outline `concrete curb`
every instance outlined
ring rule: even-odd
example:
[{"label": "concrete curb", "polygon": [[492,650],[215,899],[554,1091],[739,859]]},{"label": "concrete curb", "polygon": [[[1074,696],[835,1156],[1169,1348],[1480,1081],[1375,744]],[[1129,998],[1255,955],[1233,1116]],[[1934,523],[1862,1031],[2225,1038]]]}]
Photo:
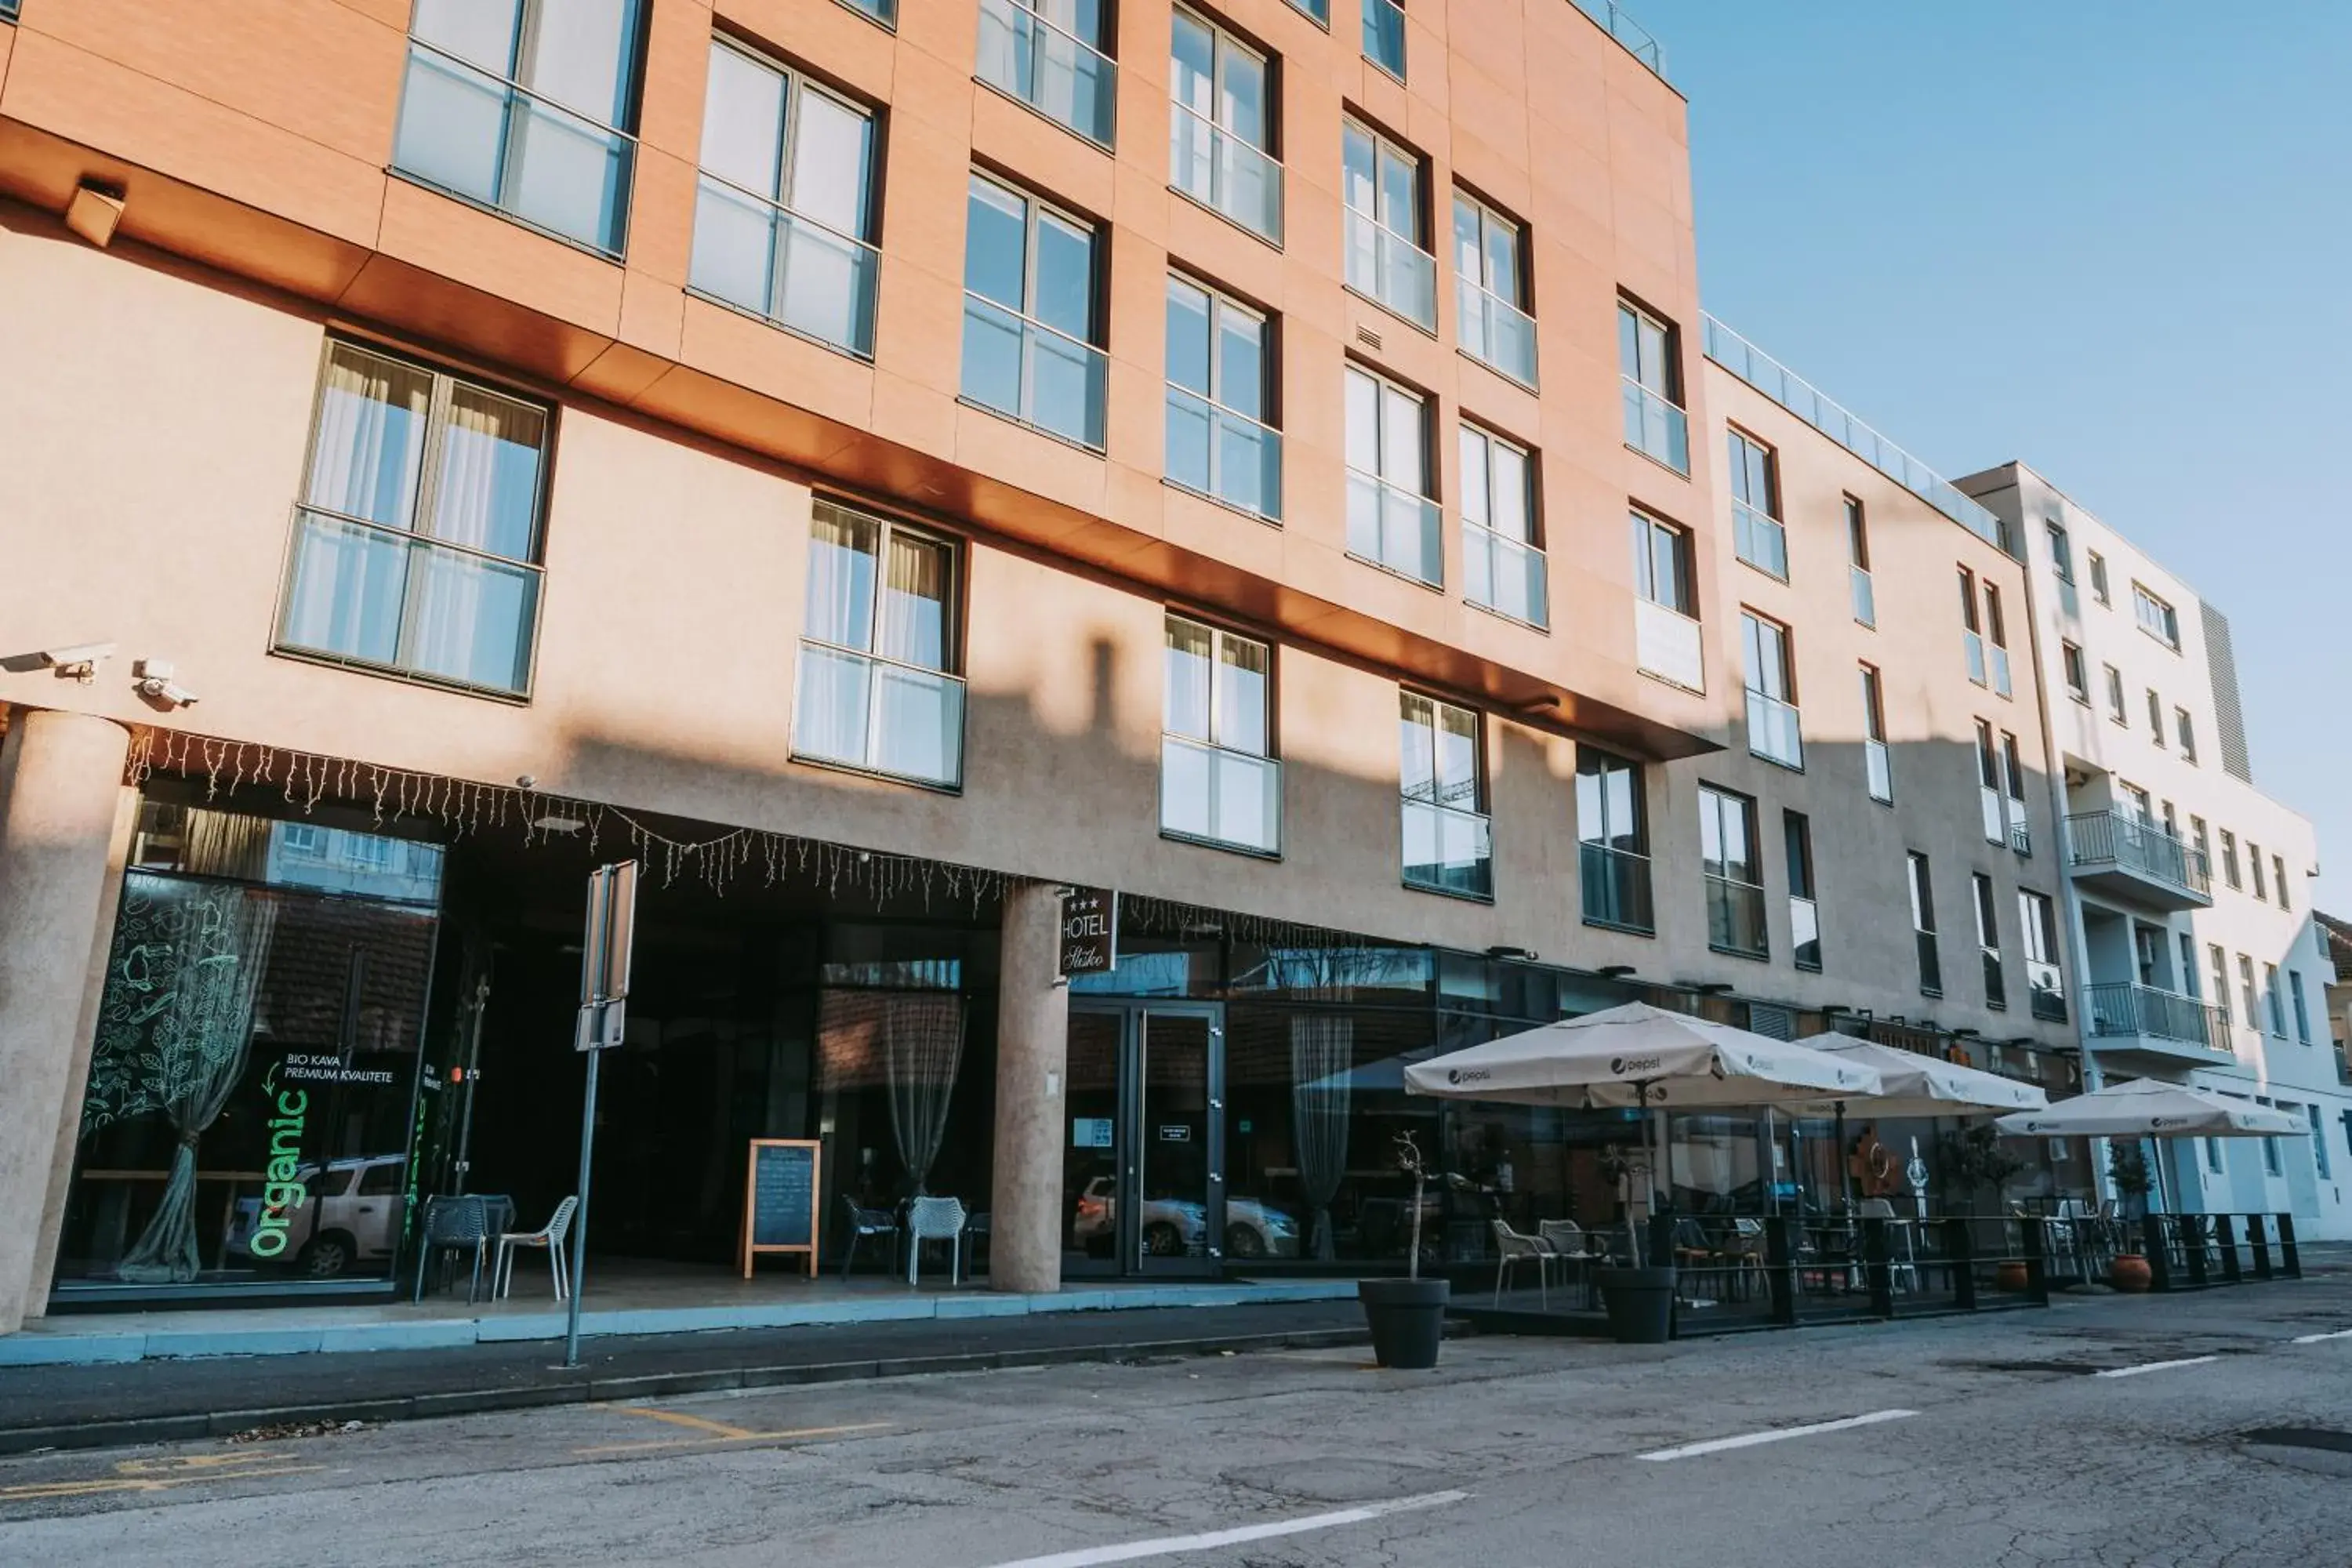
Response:
[{"label": "concrete curb", "polygon": [[0,1457],[43,1451],[127,1447],[233,1435],[259,1426],[352,1420],[383,1423],[572,1404],[602,1403],[735,1390],[1163,1357],[1338,1348],[1370,1343],[1367,1329],[1328,1329],[953,1354],[928,1355],[598,1377],[582,1372],[561,1381],[488,1389],[248,1408],[0,1430]]}]

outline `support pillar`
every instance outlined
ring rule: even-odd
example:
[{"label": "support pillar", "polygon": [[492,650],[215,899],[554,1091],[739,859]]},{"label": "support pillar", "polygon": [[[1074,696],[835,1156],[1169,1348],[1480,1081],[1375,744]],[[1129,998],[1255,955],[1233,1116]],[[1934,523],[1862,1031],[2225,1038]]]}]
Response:
[{"label": "support pillar", "polygon": [[1050,1292],[1060,1283],[1068,1000],[1067,984],[1058,975],[1061,921],[1059,893],[1052,884],[1024,882],[1009,890],[1003,903],[995,1136],[990,1245],[990,1282],[994,1289],[1016,1292]]},{"label": "support pillar", "polygon": [[15,1332],[48,1287],[34,1269],[71,1069],[98,926],[129,736],[121,725],[81,714],[20,710],[0,748],[0,1211],[17,1219],[0,1228],[0,1332]]}]

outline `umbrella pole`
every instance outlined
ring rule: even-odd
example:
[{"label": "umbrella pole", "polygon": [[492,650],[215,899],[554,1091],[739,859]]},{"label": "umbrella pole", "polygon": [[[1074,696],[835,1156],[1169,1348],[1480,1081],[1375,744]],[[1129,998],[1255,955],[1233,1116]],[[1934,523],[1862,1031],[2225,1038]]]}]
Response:
[{"label": "umbrella pole", "polygon": [[1845,1102],[1842,1100],[1834,1102],[1835,1135],[1839,1188],[1843,1208],[1846,1215],[1851,1215],[1853,1205],[1850,1153],[1846,1140]]}]

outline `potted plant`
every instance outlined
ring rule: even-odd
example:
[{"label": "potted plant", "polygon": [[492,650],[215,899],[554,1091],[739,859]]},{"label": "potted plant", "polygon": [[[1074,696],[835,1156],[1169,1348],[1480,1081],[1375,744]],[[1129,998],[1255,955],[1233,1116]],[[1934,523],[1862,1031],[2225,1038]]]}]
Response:
[{"label": "potted plant", "polygon": [[1427,1173],[1426,1160],[1409,1131],[1396,1135],[1396,1159],[1401,1171],[1413,1179],[1406,1279],[1367,1279],[1359,1281],[1359,1293],[1371,1335],[1376,1362],[1381,1366],[1402,1370],[1427,1370],[1436,1364],[1442,1342],[1444,1315],[1451,1294],[1446,1279],[1423,1279],[1419,1272],[1423,1196]]},{"label": "potted plant", "polygon": [[[2153,1184],[2147,1156],[2137,1143],[2117,1142],[2110,1145],[2108,1167],[2110,1177],[2126,1215],[2146,1214],[2147,1198]],[[2137,1233],[2126,1228],[2110,1268],[2110,1284],[2118,1291],[2142,1293],[2151,1289],[2152,1272]]]},{"label": "potted plant", "polygon": [[1600,1268],[1594,1273],[1613,1337],[1621,1343],[1664,1343],[1671,1338],[1676,1271],[1672,1268],[1644,1265],[1643,1239],[1635,1222],[1632,1195],[1637,1169],[1620,1154],[1604,1163],[1604,1168],[1620,1178],[1624,1194],[1630,1266]]},{"label": "potted plant", "polygon": [[[1999,1214],[2001,1185],[2022,1168],[2024,1163],[2002,1146],[1997,1129],[1986,1122],[1960,1131],[1939,1134],[1936,1145],[1936,1162],[1946,1191],[1964,1195],[1965,1213],[1979,1212],[1979,1205],[1989,1190],[1991,1199],[1990,1212]],[[2022,1292],[2029,1285],[2029,1271],[2025,1260],[2011,1257],[1996,1264],[1994,1287],[2001,1291]]]}]

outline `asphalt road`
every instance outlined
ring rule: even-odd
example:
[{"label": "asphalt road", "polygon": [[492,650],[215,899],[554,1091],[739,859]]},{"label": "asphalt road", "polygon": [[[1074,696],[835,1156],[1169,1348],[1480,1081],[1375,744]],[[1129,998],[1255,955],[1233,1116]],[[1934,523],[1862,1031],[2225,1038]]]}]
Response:
[{"label": "asphalt road", "polygon": [[0,1463],[0,1564],[138,1566],[509,1563],[719,1565],[821,1563],[844,1568],[1083,1568],[1118,1561],[1238,1568],[1335,1563],[1498,1568],[1525,1564],[1958,1565],[2347,1565],[2352,1557],[2352,1274],[2189,1297],[2077,1300],[2045,1312],[1688,1342],[1654,1349],[1516,1339],[1454,1341],[1434,1374],[1374,1372],[1360,1350],[1308,1351],[988,1373],[474,1416],[322,1434],[20,1458]]}]

